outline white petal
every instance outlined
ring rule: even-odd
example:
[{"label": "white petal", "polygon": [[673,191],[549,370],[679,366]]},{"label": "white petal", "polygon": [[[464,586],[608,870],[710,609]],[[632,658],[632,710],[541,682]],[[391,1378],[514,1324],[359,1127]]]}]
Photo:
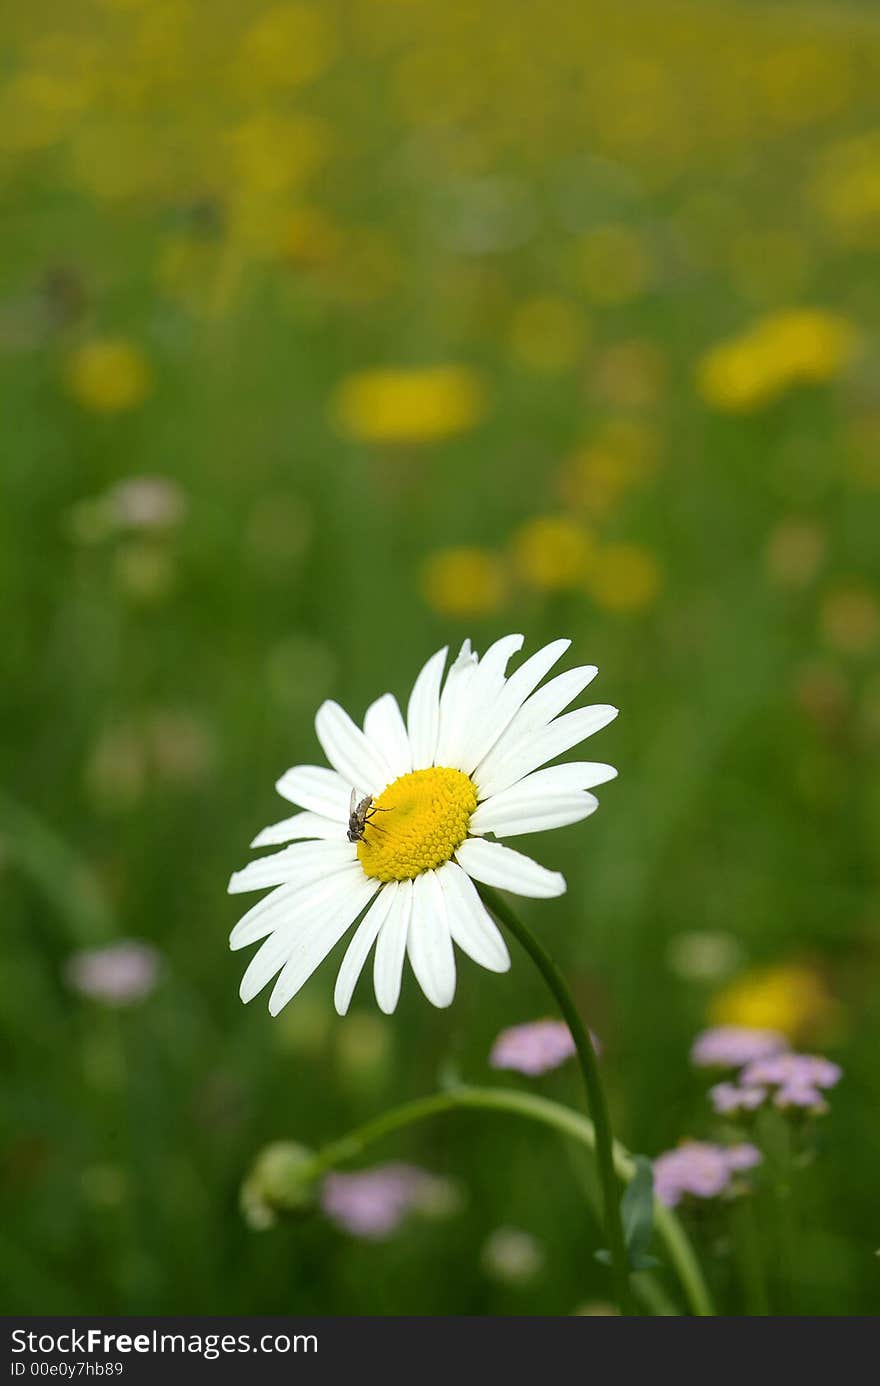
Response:
[{"label": "white petal", "polygon": [[289,914],[296,896],[304,889],[297,883],[279,886],[252,907],[236,924],[230,934],[229,943],[230,949],[237,950],[263,938],[272,932]]},{"label": "white petal", "polygon": [[377,1003],[384,1014],[391,1014],[396,1008],[400,994],[403,963],[406,951],[413,897],[413,881],[402,881],[392,909],[378,937],[374,961],[374,987]]},{"label": "white petal", "polygon": [[352,720],[340,705],[329,699],[319,708],[315,722],[317,736],[329,761],[350,787],[377,796],[394,777],[385,759]]},{"label": "white petal", "polygon": [[412,758],[409,740],[399,705],[392,694],[386,693],[372,704],[366,714],[364,726],[365,735],[371,743],[378,747],[396,779],[412,770]]},{"label": "white petal", "polygon": [[245,1002],[250,1001],[284,965],[295,948],[297,939],[320,927],[329,912],[356,896],[364,873],[350,870],[330,878],[312,883],[310,887],[300,890],[283,903],[284,909],[273,909],[272,914],[276,922],[275,927],[252,958],[244,974],[240,987],[240,997]]},{"label": "white petal", "polygon": [[538,685],[544,676],[570,646],[571,640],[561,639],[546,645],[527,660],[511,675],[498,694],[491,718],[481,730],[480,743],[469,747],[469,759],[474,760],[471,769],[483,759],[493,747],[523,703]]},{"label": "white petal", "polygon": [[269,1011],[274,1017],[291,1000],[338,942],[380,887],[380,881],[363,876],[350,889],[346,898],[335,907],[329,915],[324,911],[317,927],[306,929],[296,937],[293,950],[282,970],[269,999]]},{"label": "white petal", "polygon": [[240,949],[265,937],[297,916],[300,909],[309,907],[317,891],[325,884],[347,875],[353,880],[362,873],[359,862],[330,873],[324,870],[306,880],[299,880],[280,886],[251,907],[234,927],[230,935],[229,945],[232,950]]},{"label": "white petal", "polygon": [[314,838],[339,841],[344,839],[344,830],[340,822],[309,811],[304,811],[264,828],[255,838],[250,845],[254,848],[280,844],[300,839]]},{"label": "white petal", "polygon": [[503,735],[498,739],[490,753],[477,766],[474,775],[476,783],[481,784],[484,779],[490,779],[498,766],[530,741],[577,697],[598,673],[596,666],[584,666],[566,672],[553,679],[525,702],[510,723]]},{"label": "white petal", "polygon": [[[538,770],[524,777],[502,792],[505,799],[524,797],[532,793],[551,794],[592,789],[617,777],[617,770],[608,764],[596,762],[567,762]],[[493,795],[493,800],[503,796]]]},{"label": "white petal", "polygon": [[567,886],[562,875],[548,870],[525,855],[500,844],[477,838],[470,838],[460,845],[455,855],[458,862],[471,877],[485,884],[531,898],[549,898],[563,894]]},{"label": "white petal", "polygon": [[503,937],[484,906],[470,877],[454,861],[449,861],[436,872],[445,898],[448,924],[453,941],[478,964],[493,972],[506,972],[510,966],[510,957]]},{"label": "white petal", "polygon": [[532,794],[523,799],[505,800],[505,795],[495,796],[478,807],[470,822],[470,831],[478,836],[489,832],[500,838],[559,828],[580,821],[593,813],[598,807],[598,800],[588,792],[575,791],[558,794]]},{"label": "white petal", "polygon": [[398,882],[390,882],[382,888],[354,933],[344,957],[337,978],[334,995],[335,1008],[341,1017],[347,1013],[358,980],[369,952],[387,917],[398,888]]},{"label": "white petal", "polygon": [[465,640],[457,658],[448,671],[440,701],[440,721],[434,763],[439,766],[459,767],[472,716],[471,690],[478,666],[478,656],[471,650],[470,640]]},{"label": "white petal", "polygon": [[315,812],[336,821],[347,824],[351,786],[334,770],[321,766],[297,766],[288,770],[276,783],[276,790],[283,797],[305,809]]},{"label": "white petal", "polygon": [[448,1007],[453,1000],[456,981],[455,959],[446,914],[444,896],[435,872],[430,870],[418,876],[413,883],[413,908],[407,938],[407,952],[415,975],[427,999],[438,1008]]},{"label": "white petal", "polygon": [[501,638],[489,647],[479,662],[472,680],[469,695],[472,712],[466,723],[465,735],[457,767],[469,774],[482,754],[481,749],[487,737],[487,727],[495,722],[495,712],[498,698],[505,684],[505,671],[511,656],[522,648],[524,637],[520,634],[513,634]]},{"label": "white petal", "polygon": [[308,880],[348,864],[356,859],[356,845],[345,841],[304,841],[248,863],[245,867],[231,876],[227,893],[235,894],[262,889],[290,882]]},{"label": "white petal", "polygon": [[501,792],[535,769],[571,748],[605,726],[617,716],[617,709],[608,705],[592,705],[561,716],[530,737],[518,742],[517,747],[488,772],[484,763],[474,774],[481,800]]},{"label": "white petal", "polygon": [[427,768],[433,764],[439,725],[439,693],[448,647],[444,647],[428,660],[417,677],[408,703],[407,716],[408,734],[411,747],[413,769]]}]

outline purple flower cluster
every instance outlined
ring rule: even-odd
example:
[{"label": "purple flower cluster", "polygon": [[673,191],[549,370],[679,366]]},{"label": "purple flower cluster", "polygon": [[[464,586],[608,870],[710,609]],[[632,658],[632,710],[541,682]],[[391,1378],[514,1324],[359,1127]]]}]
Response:
[{"label": "purple flower cluster", "polygon": [[780,1108],[795,1107],[820,1110],[825,1107],[823,1091],[836,1085],[842,1076],[842,1068],[822,1056],[791,1054],[783,1054],[775,1057],[755,1061],[747,1065],[740,1075],[740,1083],[745,1086],[758,1086],[775,1089],[773,1101]]},{"label": "purple flower cluster", "polygon": [[782,1109],[799,1108],[820,1112],[826,1108],[821,1090],[834,1086],[843,1074],[837,1065],[822,1057],[789,1053],[785,1036],[771,1030],[734,1026],[718,1026],[698,1034],[691,1051],[691,1062],[700,1067],[723,1067],[739,1070],[737,1080],[717,1083],[710,1091],[710,1099],[716,1112],[723,1115],[735,1115],[756,1110],[772,1095],[773,1104]]},{"label": "purple flower cluster", "polygon": [[322,1211],[340,1228],[354,1236],[377,1241],[384,1240],[395,1232],[409,1212],[415,1209],[431,1210],[438,1179],[426,1171],[404,1163],[391,1163],[351,1173],[331,1173],[324,1179],[320,1198]]},{"label": "purple flower cluster", "polygon": [[710,1098],[716,1112],[727,1115],[756,1110],[772,1095],[773,1104],[782,1109],[797,1108],[819,1113],[826,1109],[823,1091],[837,1084],[843,1074],[840,1067],[822,1056],[781,1053],[754,1059],[743,1066],[736,1082],[723,1082],[710,1089]]},{"label": "purple flower cluster", "polygon": [[710,1098],[715,1111],[720,1114],[729,1115],[756,1110],[765,1101],[766,1093],[765,1088],[753,1086],[741,1086],[731,1082],[722,1082],[710,1088]]},{"label": "purple flower cluster", "polygon": [[[538,1076],[559,1066],[576,1054],[575,1044],[569,1028],[564,1022],[551,1019],[545,1019],[525,1023],[503,1030],[496,1039],[490,1054],[490,1064],[493,1068],[514,1070],[529,1076]],[[591,1034],[594,1051],[600,1052],[599,1040]]]},{"label": "purple flower cluster", "polygon": [[728,1147],[705,1142],[689,1140],[674,1149],[660,1155],[653,1163],[656,1196],[665,1206],[674,1207],[686,1196],[709,1199],[731,1192],[736,1174],[754,1167],[761,1161],[761,1154],[754,1145],[743,1143]]},{"label": "purple flower cluster", "polygon": [[788,1042],[782,1034],[772,1030],[730,1025],[712,1027],[700,1033],[696,1038],[691,1050],[691,1062],[697,1067],[717,1067],[737,1069],[750,1062],[772,1057],[788,1050]]}]

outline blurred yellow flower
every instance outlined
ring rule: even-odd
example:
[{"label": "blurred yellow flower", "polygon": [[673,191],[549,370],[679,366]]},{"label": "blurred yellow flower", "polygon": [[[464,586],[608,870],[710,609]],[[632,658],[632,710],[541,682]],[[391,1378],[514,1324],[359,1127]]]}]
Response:
[{"label": "blurred yellow flower", "polygon": [[424,368],[378,369],[360,372],[344,379],[334,395],[333,410],[340,431],[362,442],[398,444],[426,443],[441,440],[473,428],[484,416],[487,406],[487,393],[481,377],[471,369],[461,366],[437,366]]},{"label": "blurred yellow flower", "polygon": [[613,306],[628,302],[643,293],[649,285],[652,267],[649,250],[642,237],[629,227],[618,225],[597,226],[582,236],[578,250],[581,283],[588,298],[597,304]]},{"label": "blurred yellow flower", "polygon": [[125,339],[109,337],[82,343],[68,359],[65,374],[67,389],[76,401],[85,408],[101,413],[116,413],[130,409],[142,403],[152,390],[152,374],[145,354],[136,344]]},{"label": "blurred yellow flower", "polygon": [[510,344],[513,355],[525,366],[534,371],[551,373],[563,371],[575,363],[582,352],[585,336],[583,319],[571,303],[561,298],[549,296],[537,296],[526,300],[515,310],[510,329]]},{"label": "blurred yellow flower", "polygon": [[838,587],[827,594],[822,603],[820,611],[820,623],[823,635],[828,643],[844,653],[857,655],[870,653],[876,646],[880,635],[880,605],[874,592],[864,584],[850,583]]},{"label": "blurred yellow flower", "polygon": [[710,1006],[708,1018],[712,1024],[765,1028],[780,1031],[796,1043],[818,1029],[833,1016],[835,1004],[820,973],[808,964],[790,963],[755,969],[734,980],[715,996]]},{"label": "blurred yellow flower", "polygon": [[804,665],[797,671],[794,692],[799,709],[811,720],[826,731],[838,729],[850,709],[851,695],[846,679],[838,669],[830,665],[818,662],[811,662]]},{"label": "blurred yellow flower", "polygon": [[635,613],[651,606],[659,596],[663,585],[663,575],[657,560],[651,551],[639,545],[628,543],[607,544],[598,550],[587,574],[586,589],[596,605],[610,612],[622,614]]},{"label": "blurred yellow flower", "polygon": [[344,232],[330,216],[318,207],[303,205],[293,210],[286,218],[283,225],[280,252],[284,259],[299,267],[308,268],[319,268],[337,260],[342,252],[345,242]]},{"label": "blurred yellow flower", "polygon": [[521,579],[528,585],[543,591],[562,590],[578,586],[583,579],[594,550],[594,542],[591,535],[580,525],[564,516],[544,516],[532,519],[515,531],[510,541],[514,567]]},{"label": "blurred yellow flower", "polygon": [[762,99],[771,117],[780,125],[795,127],[828,119],[845,104],[851,92],[852,78],[848,55],[839,48],[833,48],[816,41],[797,41],[774,50],[763,60],[758,76],[762,89]]},{"label": "blurred yellow flower", "polygon": [[264,112],[249,115],[227,134],[227,144],[231,161],[230,173],[245,201],[253,196],[278,196],[298,187],[325,161],[332,143],[332,134],[327,123],[316,117],[293,113],[280,114]]},{"label": "blurred yellow flower", "polygon": [[626,493],[647,478],[655,470],[658,460],[660,440],[655,431],[642,423],[625,418],[612,418],[604,424],[591,444],[576,451],[566,462],[559,481],[559,492],[568,505],[581,510],[598,519],[607,517]]},{"label": "blurred yellow flower", "polygon": [[856,333],[852,324],[841,315],[818,309],[794,309],[766,316],[741,335],[718,344],[704,355],[697,367],[697,386],[707,404],[720,410],[734,412],[756,409],[772,401],[793,385],[822,383],[832,379],[848,364],[855,350]]},{"label": "blurred yellow flower", "polygon": [[831,231],[843,244],[876,248],[880,234],[880,129],[848,138],[829,148],[821,159],[809,190],[812,200],[823,215]]},{"label": "blurred yellow flower", "polygon": [[775,528],[769,537],[765,552],[765,561],[768,574],[772,580],[782,586],[797,587],[806,585],[816,574],[824,558],[826,547],[826,535],[818,525],[801,519],[790,519],[784,521]]},{"label": "blurred yellow flower", "polygon": [[454,617],[478,617],[492,614],[503,608],[508,592],[508,578],[505,566],[499,556],[489,550],[475,547],[458,547],[438,551],[428,557],[423,563],[420,576],[422,593],[428,605],[440,615]]},{"label": "blurred yellow flower", "polygon": [[90,85],[86,79],[71,72],[27,70],[15,75],[2,93],[0,112],[0,150],[19,152],[27,152],[46,147],[62,140],[87,107],[92,93]]},{"label": "blurred yellow flower", "polygon": [[273,5],[257,18],[245,37],[241,50],[241,69],[246,82],[261,91],[270,86],[278,86],[285,89],[311,81],[322,73],[330,63],[335,45],[331,19],[326,11],[318,6],[299,3]]},{"label": "blurred yellow flower", "polygon": [[656,343],[638,339],[619,341],[608,348],[599,356],[591,373],[592,388],[599,399],[618,409],[638,410],[655,407],[663,397],[668,375],[667,364],[662,351]]}]

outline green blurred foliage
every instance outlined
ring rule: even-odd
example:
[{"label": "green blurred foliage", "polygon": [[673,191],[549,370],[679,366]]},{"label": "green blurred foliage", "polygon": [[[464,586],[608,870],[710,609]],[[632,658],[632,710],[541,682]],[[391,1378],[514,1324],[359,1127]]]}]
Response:
[{"label": "green blurred foliage", "polygon": [[[283,814],[271,786],[287,766],[319,755],[311,720],[322,697],[335,696],[356,716],[386,687],[403,698],[421,662],[438,646],[522,629],[530,646],[565,633],[622,715],[589,752],[620,767],[596,818],[534,845],[570,882],[565,899],[525,907],[569,975],[603,1047],[618,1134],[649,1155],[712,1125],[686,1050],[725,986],[761,967],[807,968],[823,997],[791,1022],[797,1041],[835,1053],[847,1070],[800,1188],[796,1312],[861,1314],[877,1308],[878,892],[880,689],[880,355],[880,26],[870,5],[637,3],[625,6],[372,0],[250,6],[235,0],[80,0],[11,15],[2,46],[0,364],[3,394],[0,883],[4,907],[1,1280],[7,1312],[565,1313],[607,1293],[578,1165],[550,1136],[469,1114],[411,1131],[375,1153],[455,1177],[465,1205],[447,1221],[414,1221],[387,1244],[358,1244],[320,1220],[255,1234],[238,1214],[238,1184],[262,1144],[283,1137],[315,1146],[391,1103],[431,1090],[445,1064],[482,1081],[496,1031],[548,1009],[523,957],[501,978],[462,962],[454,1008],[435,1014],[408,977],[398,1015],[379,1018],[363,981],[348,1019],[333,1016],[331,961],[277,1021],[236,996],[242,960],[225,947],[237,911],[224,886],[257,829]],[[156,992],[124,1011],[105,1008],[64,984],[70,954],[119,936],[150,940],[164,960]],[[493,1280],[480,1253],[491,1233],[510,1224],[537,1237],[544,1259],[527,1285]],[[713,1213],[695,1222],[715,1285],[735,1313],[741,1301],[725,1222]],[[782,1024],[794,985],[784,970],[761,1017]],[[575,1073],[545,1079],[547,1090],[578,1103]],[[731,340],[714,388],[705,384],[712,351]]]}]

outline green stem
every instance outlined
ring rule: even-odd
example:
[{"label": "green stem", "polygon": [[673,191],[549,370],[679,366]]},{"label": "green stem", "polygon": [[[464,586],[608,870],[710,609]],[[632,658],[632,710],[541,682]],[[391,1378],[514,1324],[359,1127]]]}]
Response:
[{"label": "green stem", "polygon": [[732,1216],[743,1284],[745,1309],[748,1315],[761,1317],[770,1315],[765,1272],[761,1251],[759,1231],[754,1196],[746,1195],[733,1200]]},{"label": "green stem", "polygon": [[[508,1089],[459,1086],[452,1089],[415,1100],[385,1112],[317,1152],[310,1173],[316,1178],[340,1164],[359,1157],[369,1145],[388,1134],[437,1115],[462,1109],[500,1111],[539,1122],[577,1141],[595,1154],[597,1142],[593,1123],[586,1117],[563,1105],[537,1095]],[[695,1316],[713,1316],[714,1309],[701,1271],[689,1241],[675,1214],[663,1205],[655,1202],[655,1227],[680,1280],[687,1302]],[[632,1157],[616,1142],[612,1152],[617,1175],[628,1182],[634,1172]]]},{"label": "green stem", "polygon": [[629,1282],[629,1267],[620,1209],[620,1191],[615,1170],[611,1122],[592,1039],[582,1021],[568,986],[557,964],[501,896],[492,887],[480,886],[480,892],[487,906],[517,939],[532,959],[548,985],[572,1034],[586,1089],[588,1105],[595,1130],[595,1148],[604,1208],[604,1227],[610,1250],[613,1281],[622,1314],[634,1313]]}]

